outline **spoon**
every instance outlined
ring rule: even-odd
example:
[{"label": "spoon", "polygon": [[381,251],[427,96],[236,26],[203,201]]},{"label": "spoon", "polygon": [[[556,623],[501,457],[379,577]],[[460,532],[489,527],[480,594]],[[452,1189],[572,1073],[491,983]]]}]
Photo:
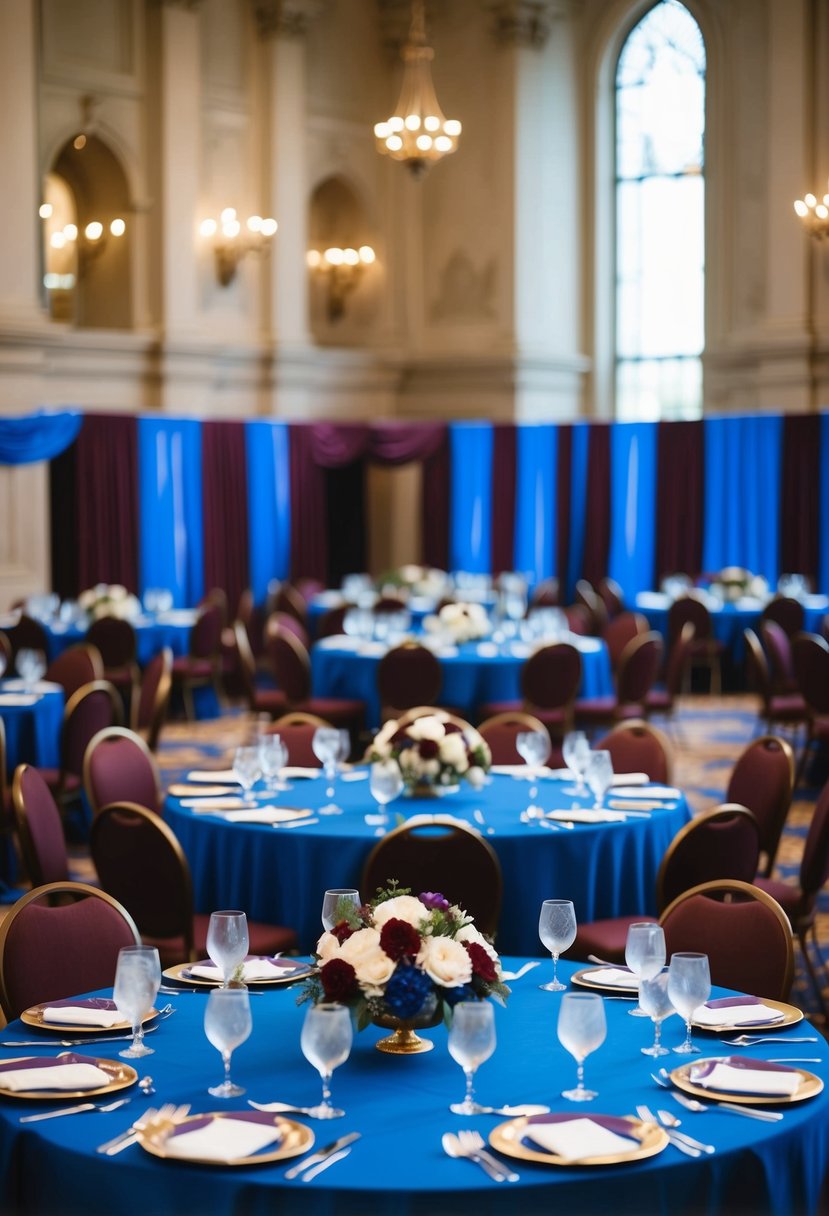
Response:
[{"label": "spoon", "polygon": [[272,1113],[295,1113],[307,1116],[313,1117],[312,1112],[313,1108],[307,1108],[281,1102],[275,1102],[264,1104],[256,1102],[252,1100],[248,1100],[248,1104],[257,1110]]},{"label": "spoon", "polygon": [[464,1150],[455,1134],[451,1133],[444,1133],[441,1142],[444,1150],[451,1158],[465,1158],[477,1163],[493,1181],[500,1182],[506,1181],[506,1174],[499,1169],[497,1170],[487,1163],[480,1155]]},{"label": "spoon", "polygon": [[153,1084],[153,1078],[148,1075],[143,1078],[139,1081],[138,1086],[142,1091],[144,1096],[149,1096],[155,1094],[156,1090]]},{"label": "spoon", "polygon": [[502,972],[501,978],[505,981],[516,981],[540,964],[540,960],[535,960],[524,964],[517,971],[513,972],[506,971]]}]

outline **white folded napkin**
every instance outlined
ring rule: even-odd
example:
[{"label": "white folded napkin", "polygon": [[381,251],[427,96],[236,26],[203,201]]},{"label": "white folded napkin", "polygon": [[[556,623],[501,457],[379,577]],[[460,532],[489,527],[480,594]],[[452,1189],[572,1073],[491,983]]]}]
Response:
[{"label": "white folded napkin", "polygon": [[636,1139],[620,1136],[588,1118],[576,1118],[565,1122],[547,1123],[535,1123],[528,1125],[525,1134],[543,1149],[560,1157],[574,1159],[630,1153],[636,1146]]},{"label": "white folded napkin", "polygon": [[477,653],[480,657],[487,658],[497,657],[498,653],[498,648],[493,642],[482,642],[477,645],[476,649]]},{"label": "white folded napkin", "polygon": [[368,657],[378,657],[384,655],[387,649],[386,645],[380,642],[363,641],[358,649],[358,653]]},{"label": "white folded napkin", "polygon": [[27,707],[35,704],[42,698],[37,694],[11,693],[0,693],[0,705],[7,707]]},{"label": "white folded napkin", "polygon": [[214,1119],[207,1125],[191,1132],[182,1131],[167,1138],[164,1143],[165,1156],[190,1159],[197,1158],[219,1161],[231,1161],[252,1155],[269,1145],[281,1140],[281,1130],[276,1126],[221,1117]]},{"label": "white folded napkin", "polygon": [[181,800],[181,807],[202,812],[219,811],[232,811],[251,810],[256,808],[257,804],[246,801],[242,798],[233,796],[218,798],[186,798]]},{"label": "white folded napkin", "polygon": [[[618,792],[616,787],[635,786],[641,786],[650,784],[650,777],[645,773],[615,773],[612,779],[611,786],[613,787],[614,793]],[[641,790],[639,794],[641,797]]]},{"label": "white folded napkin", "polygon": [[609,966],[585,972],[585,979],[593,983],[605,986],[616,986],[636,989],[638,985],[638,979],[632,972]]},{"label": "white folded napkin", "polygon": [[[294,966],[284,963],[280,966],[277,962],[259,957],[245,960],[242,979],[246,982],[253,982],[287,977],[295,970],[302,970],[304,965],[299,963]],[[222,976],[221,970],[210,962],[196,963],[188,969],[191,975],[221,982]]]},{"label": "white folded napkin", "polygon": [[10,678],[3,681],[2,687],[4,691],[30,692],[42,694],[53,692],[62,692],[62,686],[54,682],[43,680],[38,680],[32,685],[31,689],[27,687],[27,682],[20,678]]},{"label": "white folded napkin", "polygon": [[112,1010],[82,1006],[70,1006],[50,1007],[43,1009],[41,1016],[45,1023],[54,1024],[86,1025],[105,1028],[109,1028],[118,1024],[123,1024],[126,1020],[123,1013],[118,1010]]},{"label": "white folded napkin", "polygon": [[306,809],[299,810],[268,805],[251,809],[229,810],[223,818],[235,823],[270,824],[281,823],[306,818],[311,815],[311,811]]},{"label": "white folded napkin", "polygon": [[681,791],[674,787],[660,785],[618,786],[614,785],[612,789],[613,796],[623,798],[627,797],[641,799],[645,796],[648,800],[671,801],[678,800],[681,796]]},{"label": "white folded napkin", "polygon": [[109,1085],[111,1078],[108,1073],[94,1065],[85,1063],[74,1063],[35,1068],[21,1068],[0,1072],[0,1089],[12,1092],[36,1090],[59,1090],[68,1091],[96,1089]]},{"label": "white folded napkin", "polygon": [[527,658],[531,652],[530,646],[526,643],[513,641],[509,645],[509,652],[513,657],[522,658]]},{"label": "white folded napkin", "polygon": [[626,818],[624,811],[617,811],[601,809],[597,810],[590,808],[576,808],[568,810],[557,810],[546,814],[544,818],[561,821],[587,824],[594,823],[624,822]]},{"label": "white folded napkin", "polygon": [[371,772],[366,768],[347,770],[340,775],[340,779],[345,782],[355,782],[365,780],[369,778]]},{"label": "white folded napkin", "polygon": [[694,1011],[693,1020],[698,1027],[710,1027],[751,1025],[760,1022],[777,1022],[785,1019],[784,1013],[759,1002],[745,1005],[711,1008],[704,1004]]},{"label": "white folded napkin", "polygon": [[[493,774],[506,775],[521,778],[528,778],[531,771],[525,763],[507,764],[492,765],[490,770]],[[545,766],[533,769],[532,774],[534,778],[550,778],[555,777],[557,770],[551,770]]]},{"label": "white folded napkin", "polygon": [[287,779],[312,779],[319,778],[322,774],[322,770],[320,767],[286,766],[281,770],[281,776]]},{"label": "white folded napkin", "polygon": [[206,782],[218,784],[223,784],[232,783],[238,785],[239,783],[238,778],[230,768],[226,770],[196,770],[192,771],[187,774],[187,780],[193,782]]},{"label": "white folded napkin", "polygon": [[690,1078],[694,1084],[705,1088],[728,1093],[740,1093],[773,1096],[791,1096],[799,1089],[802,1079],[801,1075],[794,1070],[758,1069],[734,1067],[726,1063],[717,1063],[707,1076],[697,1077],[692,1072]]}]

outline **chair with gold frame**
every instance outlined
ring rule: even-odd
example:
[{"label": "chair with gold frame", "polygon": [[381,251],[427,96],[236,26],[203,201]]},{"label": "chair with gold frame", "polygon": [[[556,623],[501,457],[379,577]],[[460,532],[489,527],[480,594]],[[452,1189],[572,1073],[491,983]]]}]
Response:
[{"label": "chair with gold frame", "polygon": [[673,749],[666,735],[643,719],[631,719],[615,725],[608,734],[594,745],[596,750],[605,750],[610,752],[614,773],[645,772],[653,783],[672,784],[673,762]]},{"label": "chair with gold frame", "polygon": [[117,801],[134,802],[158,813],[162,811],[162,781],[157,763],[146,741],[138,734],[124,727],[109,727],[97,733],[89,743],[85,753],[83,765],[83,782],[86,796],[94,815],[104,806]]},{"label": "chair with gold frame", "polygon": [[516,749],[516,739],[519,732],[530,731],[546,732],[546,725],[533,715],[522,711],[508,711],[489,717],[476,728],[489,747],[493,764],[502,765],[524,764],[524,760]]}]

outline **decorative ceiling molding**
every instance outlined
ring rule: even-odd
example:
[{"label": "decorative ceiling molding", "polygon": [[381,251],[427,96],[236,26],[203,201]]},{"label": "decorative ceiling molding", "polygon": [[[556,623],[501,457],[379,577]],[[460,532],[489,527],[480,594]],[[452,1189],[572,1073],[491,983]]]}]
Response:
[{"label": "decorative ceiling molding", "polygon": [[493,32],[497,41],[504,45],[541,48],[546,44],[555,18],[565,16],[569,8],[567,0],[484,0],[485,7],[493,16]]},{"label": "decorative ceiling molding", "polygon": [[265,38],[278,36],[301,37],[306,34],[312,22],[319,16],[325,5],[325,0],[253,0],[253,9],[259,36]]}]

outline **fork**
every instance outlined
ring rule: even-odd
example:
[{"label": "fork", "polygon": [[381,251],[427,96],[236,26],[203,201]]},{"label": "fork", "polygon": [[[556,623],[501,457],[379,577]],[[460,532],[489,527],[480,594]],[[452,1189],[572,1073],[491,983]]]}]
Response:
[{"label": "fork", "polygon": [[126,1130],[111,1140],[97,1147],[96,1152],[108,1155],[113,1155],[136,1142],[139,1133],[150,1123],[165,1120],[175,1121],[182,1118],[189,1113],[190,1108],[189,1104],[178,1106],[170,1102],[158,1109],[150,1108]]},{"label": "fork", "polygon": [[656,1117],[645,1104],[636,1106],[637,1116],[645,1122],[650,1123],[663,1127],[674,1146],[693,1156],[699,1156],[704,1153],[711,1154],[715,1152],[715,1147],[701,1142],[677,1130],[670,1117]]},{"label": "fork", "polygon": [[485,1142],[479,1132],[472,1130],[464,1130],[457,1134],[459,1143],[463,1152],[474,1158],[476,1157],[493,1171],[498,1171],[506,1182],[515,1182],[519,1181],[519,1175],[508,1168],[486,1150]]},{"label": "fork", "polygon": [[740,1034],[729,1040],[722,1039],[718,1041],[729,1046],[750,1047],[767,1042],[775,1042],[780,1044],[797,1043],[813,1043],[821,1041],[817,1036],[786,1037],[774,1036],[755,1036],[748,1034]]},{"label": "fork", "polygon": [[673,1098],[688,1110],[699,1113],[715,1110],[721,1110],[766,1122],[776,1122],[782,1120],[784,1114],[777,1112],[760,1110],[752,1107],[742,1106],[719,1101],[715,1099],[709,1104],[704,1103],[690,1097],[674,1089],[671,1082],[664,1077],[652,1073],[651,1077],[659,1086],[670,1091]]},{"label": "fork", "polygon": [[93,1111],[108,1113],[130,1102],[130,1097],[119,1099],[105,1105],[100,1105],[93,1103],[86,1103],[71,1107],[30,1115],[23,1116],[19,1119],[20,1123],[34,1122],[69,1115],[74,1115],[84,1112]]}]

